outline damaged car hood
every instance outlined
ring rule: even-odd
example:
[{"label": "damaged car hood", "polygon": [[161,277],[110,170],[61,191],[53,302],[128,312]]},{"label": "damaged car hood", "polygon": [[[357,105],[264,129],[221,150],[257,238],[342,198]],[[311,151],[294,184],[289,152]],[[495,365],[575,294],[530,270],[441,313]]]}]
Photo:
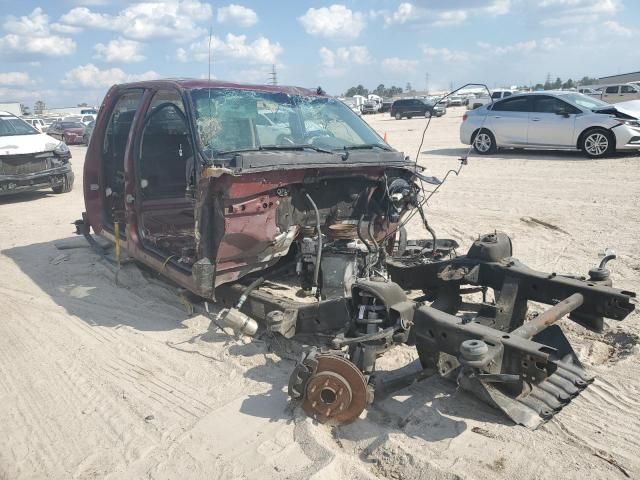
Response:
[{"label": "damaged car hood", "polygon": [[61,142],[45,134],[35,134],[31,135],[22,135],[0,136],[0,155],[14,155],[35,153],[49,151],[53,150]]},{"label": "damaged car hood", "polygon": [[622,102],[614,104],[610,106],[592,110],[595,112],[603,114],[610,114],[618,116],[617,113],[621,114],[625,116],[630,117],[634,119],[640,119],[640,100],[632,100],[630,101]]}]

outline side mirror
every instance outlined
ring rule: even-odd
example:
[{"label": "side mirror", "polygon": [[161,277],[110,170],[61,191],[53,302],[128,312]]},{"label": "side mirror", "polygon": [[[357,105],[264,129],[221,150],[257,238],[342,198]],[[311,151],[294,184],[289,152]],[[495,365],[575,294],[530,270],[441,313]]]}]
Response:
[{"label": "side mirror", "polygon": [[563,107],[562,107],[557,110],[556,109],[556,114],[564,117],[567,118],[569,117],[569,112]]}]

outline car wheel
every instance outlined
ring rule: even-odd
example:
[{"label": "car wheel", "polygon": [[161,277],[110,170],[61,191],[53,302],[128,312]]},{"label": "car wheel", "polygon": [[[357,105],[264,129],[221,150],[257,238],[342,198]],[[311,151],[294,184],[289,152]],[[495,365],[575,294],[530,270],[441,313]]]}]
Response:
[{"label": "car wheel", "polygon": [[599,128],[598,128],[587,131],[582,137],[581,148],[588,157],[593,158],[602,158],[613,152],[615,147],[613,137],[609,131]]},{"label": "car wheel", "polygon": [[88,146],[89,142],[89,139],[87,135],[85,135],[87,134],[83,135],[83,143]]},{"label": "car wheel", "polygon": [[401,120],[402,119],[402,115],[400,113],[396,113],[395,115],[395,119],[397,120]]},{"label": "car wheel", "polygon": [[431,118],[432,115],[430,111],[426,111],[424,116],[426,117],[424,118]]},{"label": "car wheel", "polygon": [[62,184],[51,188],[54,194],[58,194],[67,193],[71,191],[73,187],[74,179],[73,174],[65,174],[63,178]]},{"label": "car wheel", "polygon": [[489,130],[483,129],[478,132],[475,136],[473,140],[473,148],[478,154],[485,155],[494,153],[498,150],[495,142],[495,138]]}]

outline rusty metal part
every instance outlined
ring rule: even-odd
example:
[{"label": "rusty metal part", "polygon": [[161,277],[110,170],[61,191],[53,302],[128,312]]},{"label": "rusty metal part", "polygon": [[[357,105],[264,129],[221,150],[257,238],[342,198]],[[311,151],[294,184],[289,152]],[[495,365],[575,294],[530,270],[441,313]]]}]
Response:
[{"label": "rusty metal part", "polygon": [[320,354],[315,357],[317,368],[313,375],[309,378],[306,384],[303,407],[306,413],[321,423],[342,424],[349,423],[357,419],[367,405],[367,382],[362,374],[353,363],[339,356],[331,354]]},{"label": "rusty metal part", "polygon": [[300,233],[302,237],[312,237],[316,235],[316,227],[314,226],[306,225],[301,227]]},{"label": "rusty metal part", "polygon": [[539,315],[530,321],[524,324],[512,332],[513,335],[517,335],[527,339],[532,337],[560,319],[564,316],[580,307],[584,301],[583,295],[579,293],[575,293]]},{"label": "rusty metal part", "polygon": [[328,229],[328,235],[332,238],[338,240],[352,240],[357,238],[357,225],[352,223],[337,223],[329,226]]}]

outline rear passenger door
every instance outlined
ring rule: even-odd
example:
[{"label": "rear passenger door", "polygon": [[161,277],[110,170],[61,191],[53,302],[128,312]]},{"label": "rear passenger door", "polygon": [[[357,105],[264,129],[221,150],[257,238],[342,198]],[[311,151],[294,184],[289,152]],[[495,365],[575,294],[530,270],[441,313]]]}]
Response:
[{"label": "rear passenger door", "polygon": [[421,101],[416,99],[413,99],[408,101],[405,112],[408,117],[416,116],[420,116],[424,115],[424,105]]},{"label": "rear passenger door", "polygon": [[526,95],[519,95],[507,99],[496,102],[488,113],[485,123],[488,129],[492,131],[495,137],[498,146],[504,146],[525,145],[527,142],[527,132],[530,108],[530,97]]},{"label": "rear passenger door", "polygon": [[528,143],[533,146],[564,147],[575,147],[574,135],[576,116],[582,112],[573,106],[554,96],[542,95],[532,96],[533,111],[530,115],[529,119],[528,138]]}]

